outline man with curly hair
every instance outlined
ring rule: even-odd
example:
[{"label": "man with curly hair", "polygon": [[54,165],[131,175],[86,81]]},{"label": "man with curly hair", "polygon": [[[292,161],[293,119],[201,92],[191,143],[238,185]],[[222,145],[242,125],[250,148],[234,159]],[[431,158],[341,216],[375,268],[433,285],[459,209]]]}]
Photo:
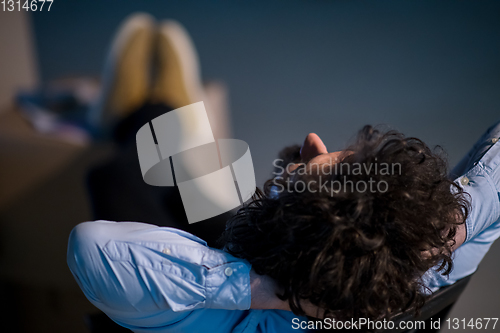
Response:
[{"label": "man with curly hair", "polygon": [[[73,230],[69,242],[68,263],[88,299],[119,324],[138,332],[158,331],[165,332],[275,332],[294,331],[291,323],[306,320],[301,315],[342,320],[365,318],[378,321],[414,305],[418,308],[428,293],[473,273],[493,242],[500,234],[500,204],[498,198],[500,171],[499,123],[489,129],[452,172],[453,181],[448,178],[446,163],[440,150],[432,150],[419,139],[407,137],[396,131],[381,132],[369,126],[362,129],[353,145],[339,152],[328,153],[325,146],[315,134],[308,135],[300,151],[295,147],[285,149],[277,169],[287,171],[281,178],[268,181],[263,192],[229,220],[223,236],[224,250],[209,249],[201,239],[180,230],[141,223],[100,221],[82,223]],[[322,190],[320,176],[324,181],[385,182],[389,186],[377,192],[352,190],[351,186]],[[374,163],[400,166],[397,174],[370,171]],[[290,185],[301,181],[308,184],[308,190]],[[364,167],[354,173],[356,162]]]},{"label": "man with curly hair", "polygon": [[356,142],[345,150],[329,153],[320,138],[312,133],[308,135],[302,147],[291,147],[283,151],[276,172],[279,176],[266,182],[264,192],[229,221],[224,237],[227,252],[250,262],[256,273],[270,277],[275,281],[280,299],[287,300],[282,309],[291,309],[294,313],[322,317],[328,316],[343,320],[354,318],[388,318],[399,310],[423,303],[426,287],[422,279],[423,274],[434,266],[446,276],[451,272],[453,264],[451,253],[465,241],[468,204],[462,187],[448,178],[446,161],[439,149],[432,150],[418,138],[408,138],[396,131],[381,132],[367,125],[359,133]]},{"label": "man with curly hair", "polygon": [[[427,294],[473,273],[491,245],[500,236],[500,143],[500,123],[492,126],[448,176],[447,163],[440,149],[431,149],[419,139],[406,137],[397,131],[381,131],[368,125],[360,131],[354,144],[338,152],[329,152],[317,134],[309,134],[302,145],[286,148],[275,165],[276,177],[267,182],[262,192],[225,223],[204,222],[191,225],[183,224],[182,204],[177,193],[167,194],[143,183],[135,149],[134,138],[138,128],[157,116],[175,108],[200,100],[194,91],[201,84],[192,81],[194,64],[184,65],[186,59],[195,59],[187,35],[176,22],[164,22],[157,32],[151,17],[137,14],[126,21],[112,50],[110,63],[115,64],[119,75],[103,82],[114,86],[100,103],[112,112],[93,112],[93,120],[110,122],[118,114],[125,116],[114,132],[122,148],[116,158],[90,175],[89,180],[97,219],[146,221],[164,226],[133,222],[98,221],[81,223],[72,230],[68,246],[68,264],[77,282],[88,299],[117,323],[136,332],[294,332],[303,328],[293,324],[307,319],[303,315],[319,318],[380,320],[389,318],[400,310],[421,306]],[[160,64],[154,91],[156,105],[147,102],[148,55],[153,40],[157,40]],[[222,234],[222,249],[210,248],[201,237],[212,243]]]}]

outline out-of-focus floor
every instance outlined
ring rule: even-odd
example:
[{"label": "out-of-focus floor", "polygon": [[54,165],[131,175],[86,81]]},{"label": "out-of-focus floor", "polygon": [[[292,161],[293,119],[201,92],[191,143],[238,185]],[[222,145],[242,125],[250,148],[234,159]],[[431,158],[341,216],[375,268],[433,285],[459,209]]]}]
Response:
[{"label": "out-of-focus floor", "polygon": [[[66,143],[35,132],[19,114],[11,111],[6,111],[0,114],[0,156],[2,173],[0,179],[2,186],[0,190],[0,288],[2,332],[87,332],[83,319],[85,314],[95,312],[95,308],[87,301],[79,289],[66,265],[66,249],[69,232],[78,223],[91,219],[90,208],[85,192],[84,177],[89,166],[105,158],[110,152],[110,145],[101,145],[88,148]],[[6,197],[5,193],[10,193],[12,197]]]},{"label": "out-of-focus floor", "polygon": [[[300,142],[309,131],[321,135],[330,149],[341,149],[364,124],[388,124],[409,135],[420,137],[431,145],[440,144],[447,150],[452,166],[491,123],[500,118],[500,1],[374,1],[370,2],[304,1],[203,2],[191,0],[176,2],[109,1],[89,2],[69,0],[54,3],[50,13],[33,13],[32,18],[41,77],[45,80],[62,76],[99,74],[107,46],[119,22],[128,14],[137,10],[148,11],[158,18],[174,18],[183,23],[191,34],[199,51],[204,77],[222,79],[229,88],[233,137],[247,141],[251,150],[259,186],[269,177],[277,151],[285,145]],[[83,314],[93,309],[78,289],[65,265],[65,247],[68,234],[74,225],[91,217],[82,181],[87,166],[107,155],[107,150],[101,149],[84,151],[68,159],[57,173],[39,182],[0,212],[2,249],[8,248],[10,252],[2,252],[1,276],[7,277],[8,284],[0,288],[2,299],[9,299],[2,322],[12,322],[11,309],[17,306],[22,310],[15,321],[28,332],[85,332]],[[500,317],[500,265],[500,243],[496,242],[450,315],[459,318]],[[30,165],[25,170],[36,169],[38,165]]]}]

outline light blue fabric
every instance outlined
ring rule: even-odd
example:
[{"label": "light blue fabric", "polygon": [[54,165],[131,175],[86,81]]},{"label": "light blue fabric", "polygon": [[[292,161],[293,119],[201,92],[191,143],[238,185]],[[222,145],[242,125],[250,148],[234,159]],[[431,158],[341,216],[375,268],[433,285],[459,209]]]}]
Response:
[{"label": "light blue fabric", "polygon": [[[91,302],[119,324],[136,332],[232,332],[236,333],[263,332],[298,332],[292,328],[292,321],[295,317],[291,312],[274,310],[250,310],[251,294],[249,279],[250,263],[219,250],[208,248],[204,241],[188,233],[175,229],[134,222],[121,222],[97,221],[83,223],[74,228],[70,236],[68,248],[68,264],[80,287]],[[452,172],[457,183],[470,195],[471,209],[466,225],[467,234],[465,243],[454,253],[454,269],[448,279],[431,268],[424,276],[425,284],[433,291],[450,284],[474,272],[491,245],[500,235],[500,204],[499,199],[500,177],[500,144],[495,143],[500,136],[500,122],[487,131]]]},{"label": "light blue fabric", "polygon": [[500,143],[498,143],[500,136],[500,122],[489,128],[475,144],[469,152],[452,171],[451,175],[455,180],[470,196],[471,209],[466,224],[467,235],[466,240],[453,254],[454,269],[448,277],[443,276],[434,269],[429,270],[424,276],[424,283],[433,292],[443,286],[449,285],[475,272],[479,264],[495,240],[500,237],[500,203],[499,199],[500,187]]},{"label": "light blue fabric", "polygon": [[77,282],[88,299],[117,323],[136,332],[204,332],[232,332],[236,333],[263,332],[298,332],[292,329],[292,321],[296,316],[287,311],[269,310],[249,310],[251,303],[251,294],[249,276],[251,266],[247,261],[236,258],[223,251],[209,248],[203,240],[181,230],[133,222],[96,221],[79,224],[71,233],[68,246],[68,264]]}]

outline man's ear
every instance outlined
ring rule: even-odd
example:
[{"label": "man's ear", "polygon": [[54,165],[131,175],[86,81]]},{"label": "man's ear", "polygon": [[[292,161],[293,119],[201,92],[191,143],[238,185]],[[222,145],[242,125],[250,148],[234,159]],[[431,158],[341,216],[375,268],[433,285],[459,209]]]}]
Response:
[{"label": "man's ear", "polygon": [[318,135],[314,133],[309,133],[305,139],[300,151],[302,161],[306,163],[314,157],[319,155],[328,153],[327,149],[325,145]]}]

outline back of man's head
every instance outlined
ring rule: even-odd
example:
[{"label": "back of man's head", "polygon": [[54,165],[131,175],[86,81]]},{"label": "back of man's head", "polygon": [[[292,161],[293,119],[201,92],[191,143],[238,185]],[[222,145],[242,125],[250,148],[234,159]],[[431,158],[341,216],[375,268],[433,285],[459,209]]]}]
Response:
[{"label": "back of man's head", "polygon": [[[227,250],[234,255],[248,260],[257,273],[272,277],[284,290],[282,298],[288,300],[294,313],[303,314],[300,301],[305,300],[327,310],[327,315],[340,319],[362,318],[379,319],[389,317],[396,312],[411,306],[422,306],[424,298],[421,274],[438,264],[445,275],[452,267],[451,253],[457,226],[466,221],[468,205],[461,188],[447,178],[447,163],[440,148],[432,150],[419,139],[406,137],[395,131],[383,132],[366,125],[359,133],[355,143],[339,154],[339,159],[328,165],[314,166],[310,163],[267,181],[262,194],[243,208],[229,221],[223,239]],[[277,170],[286,171],[286,162],[299,162],[298,145],[284,150],[281,155],[282,160],[276,164]]]}]

